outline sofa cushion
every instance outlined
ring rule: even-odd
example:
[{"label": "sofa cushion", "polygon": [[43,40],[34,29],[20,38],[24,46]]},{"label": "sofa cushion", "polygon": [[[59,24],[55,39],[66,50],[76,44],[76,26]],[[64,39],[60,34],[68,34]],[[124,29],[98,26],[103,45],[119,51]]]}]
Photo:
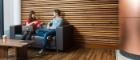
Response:
[{"label": "sofa cushion", "polygon": [[[45,42],[44,37],[38,36],[33,36],[33,40],[35,40],[35,43],[31,46],[38,48],[42,48],[44,46]],[[53,40],[51,42],[50,47],[48,46],[45,48],[55,49],[56,48],[55,44],[56,40],[55,42],[55,37],[53,37]]]},{"label": "sofa cushion", "polygon": [[33,45],[32,43],[32,47],[41,48],[44,46],[44,37],[37,36],[33,36],[32,39],[33,40],[35,41]]},{"label": "sofa cushion", "polygon": [[15,37],[15,39],[20,40],[22,39],[23,35],[21,34],[16,34]]}]

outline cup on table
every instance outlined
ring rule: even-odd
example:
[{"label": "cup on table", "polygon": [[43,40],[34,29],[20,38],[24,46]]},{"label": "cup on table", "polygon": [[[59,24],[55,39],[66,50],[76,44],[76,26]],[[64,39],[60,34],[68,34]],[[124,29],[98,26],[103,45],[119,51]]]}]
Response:
[{"label": "cup on table", "polygon": [[8,36],[7,35],[3,35],[2,38],[3,38],[2,41],[3,43],[7,43],[6,42],[8,38]]}]

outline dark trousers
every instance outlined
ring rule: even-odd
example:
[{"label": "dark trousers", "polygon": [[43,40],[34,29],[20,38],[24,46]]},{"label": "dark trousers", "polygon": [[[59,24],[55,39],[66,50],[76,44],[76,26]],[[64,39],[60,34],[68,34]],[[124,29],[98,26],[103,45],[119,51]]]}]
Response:
[{"label": "dark trousers", "polygon": [[39,29],[35,31],[37,32],[35,33],[39,36],[40,36],[44,37],[44,41],[45,43],[43,47],[41,48],[44,49],[48,46],[48,41],[47,37],[50,36],[55,36],[56,34],[56,33],[55,29]]},{"label": "dark trousers", "polygon": [[33,36],[33,31],[24,31],[23,34],[22,40],[31,40],[32,34]]}]

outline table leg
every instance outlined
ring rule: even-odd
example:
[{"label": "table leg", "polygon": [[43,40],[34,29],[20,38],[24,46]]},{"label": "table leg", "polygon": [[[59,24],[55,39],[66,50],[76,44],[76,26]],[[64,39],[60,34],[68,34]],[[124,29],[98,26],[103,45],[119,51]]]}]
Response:
[{"label": "table leg", "polygon": [[17,60],[28,60],[27,53],[27,47],[26,46],[24,47],[20,47],[16,48],[16,56]]},{"label": "table leg", "polygon": [[8,58],[8,48],[6,47],[0,47],[0,60],[7,60]]}]

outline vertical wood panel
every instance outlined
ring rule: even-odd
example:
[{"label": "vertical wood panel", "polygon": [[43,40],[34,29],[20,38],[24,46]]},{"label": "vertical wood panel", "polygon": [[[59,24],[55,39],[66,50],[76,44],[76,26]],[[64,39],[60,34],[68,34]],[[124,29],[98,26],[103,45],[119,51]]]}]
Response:
[{"label": "vertical wood panel", "polygon": [[64,15],[65,20],[67,20],[72,26],[73,24],[75,28],[74,33],[74,40],[79,44],[83,46],[91,46],[96,44],[97,45],[115,46],[117,45],[119,40],[118,39],[118,28],[119,30],[118,23],[118,1],[116,0],[58,0],[60,1],[54,0],[22,0],[22,17],[23,21],[26,17],[28,17],[29,10],[31,9],[35,10],[37,15],[43,23],[44,22],[48,22],[52,17],[52,12],[53,8],[58,8],[63,12],[65,16]]}]

